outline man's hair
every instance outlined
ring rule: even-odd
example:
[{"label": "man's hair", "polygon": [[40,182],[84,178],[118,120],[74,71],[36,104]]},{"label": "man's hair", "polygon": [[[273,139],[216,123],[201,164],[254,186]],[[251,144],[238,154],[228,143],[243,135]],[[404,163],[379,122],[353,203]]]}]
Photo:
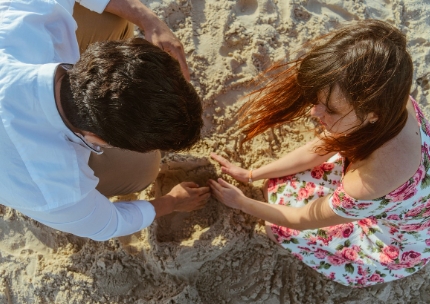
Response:
[{"label": "man's hair", "polygon": [[[286,64],[278,64],[267,71],[265,75],[268,79],[265,86],[253,92],[251,101],[245,104],[241,110],[242,115],[241,124],[248,140],[270,128],[286,123],[307,115],[311,107],[318,102],[318,92],[328,89],[326,105],[335,86],[339,86],[341,91],[361,121],[362,126],[343,136],[323,138],[323,145],[316,150],[322,154],[333,151],[338,151],[352,162],[364,159],[400,132],[405,125],[408,113],[406,108],[409,98],[413,74],[413,64],[406,46],[406,37],[402,32],[386,22],[375,20],[363,20],[354,22],[311,42],[312,48],[297,60]],[[377,115],[378,119],[374,124],[363,124],[367,115],[372,112]]]},{"label": "man's hair", "polygon": [[112,146],[143,153],[158,149],[176,151],[189,148],[200,139],[200,131],[203,125],[201,101],[193,86],[185,80],[177,61],[164,51],[141,38],[133,38],[122,41],[111,41],[92,44],[82,55],[80,59],[67,73],[62,80],[60,93],[61,103],[66,117],[73,126],[81,130],[92,132]]}]

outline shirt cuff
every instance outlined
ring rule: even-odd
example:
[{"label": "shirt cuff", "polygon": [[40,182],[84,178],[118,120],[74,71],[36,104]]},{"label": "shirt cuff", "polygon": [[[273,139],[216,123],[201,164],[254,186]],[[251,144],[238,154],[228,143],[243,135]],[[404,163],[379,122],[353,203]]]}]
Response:
[{"label": "shirt cuff", "polygon": [[104,11],[106,7],[110,0],[74,0],[79,3],[83,6],[87,8],[92,11],[94,11],[100,14]]},{"label": "shirt cuff", "polygon": [[147,201],[139,200],[140,201],[135,201],[133,202],[140,210],[142,214],[142,224],[139,230],[141,230],[149,226],[154,220],[156,215],[155,210],[153,205]]}]

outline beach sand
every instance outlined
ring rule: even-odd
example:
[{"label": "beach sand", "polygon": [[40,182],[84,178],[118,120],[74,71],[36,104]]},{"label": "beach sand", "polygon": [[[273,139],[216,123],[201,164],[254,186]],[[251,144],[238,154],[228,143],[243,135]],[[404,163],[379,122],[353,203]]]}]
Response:
[{"label": "beach sand", "polygon": [[[133,235],[104,242],[97,242],[56,231],[27,218],[8,208],[0,207],[0,303],[137,303],[274,303],[430,303],[430,266],[403,280],[364,289],[351,289],[328,280],[267,239],[261,221],[245,214],[228,208],[211,198],[204,209],[190,213],[177,213],[161,218],[147,228]],[[167,193],[174,185],[182,181],[194,181],[202,185],[220,174],[220,167],[207,158],[213,150],[245,168],[257,168],[302,145],[313,136],[310,121],[305,120],[268,131],[239,150],[239,142],[242,136],[236,125],[237,119],[236,112],[252,88],[249,83],[264,69],[276,61],[292,59],[302,43],[349,20],[375,18],[390,22],[407,34],[415,70],[411,94],[420,104],[426,115],[430,119],[429,97],[430,81],[430,0],[348,0],[144,0],[170,27],[184,44],[193,83],[202,98],[205,124],[202,141],[186,153],[167,153],[163,159],[160,174],[155,183],[142,193],[117,199],[149,198]],[[263,200],[259,182],[251,186],[238,183],[227,177],[250,197]]]}]

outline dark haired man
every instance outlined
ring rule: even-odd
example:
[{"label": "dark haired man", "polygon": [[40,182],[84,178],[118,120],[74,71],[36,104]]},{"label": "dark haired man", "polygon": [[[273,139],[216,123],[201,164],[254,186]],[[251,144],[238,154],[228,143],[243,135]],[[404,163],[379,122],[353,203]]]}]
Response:
[{"label": "dark haired man", "polygon": [[[101,18],[70,0],[15,0],[0,2],[0,141],[0,203],[13,208],[51,227],[96,240],[106,240],[112,237],[130,234],[148,226],[154,218],[176,211],[189,211],[202,207],[209,195],[209,188],[186,182],[177,185],[165,196],[149,201],[118,202],[112,205],[106,197],[142,190],[156,178],[160,157],[159,150],[181,150],[189,147],[198,140],[202,125],[200,100],[187,80],[188,76],[182,46],[165,25],[151,12],[137,0],[80,0],[81,4],[102,14]],[[178,59],[178,62],[161,49],[142,39],[128,39],[121,41],[99,42],[89,47],[79,60],[79,50],[84,51],[91,42],[130,38],[130,24],[123,17],[141,26],[145,32],[145,37]],[[75,35],[76,23],[72,15],[74,5],[78,26],[87,23]],[[98,34],[103,31],[112,36],[104,37]],[[125,25],[118,30],[118,23]]]}]

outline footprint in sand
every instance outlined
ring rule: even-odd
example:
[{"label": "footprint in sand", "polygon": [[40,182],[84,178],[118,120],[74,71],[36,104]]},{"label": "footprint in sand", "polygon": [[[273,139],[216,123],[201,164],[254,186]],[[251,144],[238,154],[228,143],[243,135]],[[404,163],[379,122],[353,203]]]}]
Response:
[{"label": "footprint in sand", "polygon": [[237,16],[248,15],[252,15],[256,13],[258,8],[258,1],[256,0],[238,0],[234,9],[234,10]]}]

